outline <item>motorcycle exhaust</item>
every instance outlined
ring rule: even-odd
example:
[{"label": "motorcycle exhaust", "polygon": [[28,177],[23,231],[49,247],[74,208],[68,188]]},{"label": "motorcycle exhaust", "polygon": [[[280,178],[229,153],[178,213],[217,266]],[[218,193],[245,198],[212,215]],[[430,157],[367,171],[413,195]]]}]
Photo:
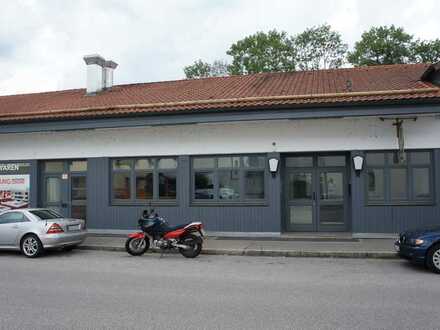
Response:
[{"label": "motorcycle exhaust", "polygon": [[191,248],[192,247],[182,244],[173,244],[173,246],[177,248],[181,248],[187,250]]}]

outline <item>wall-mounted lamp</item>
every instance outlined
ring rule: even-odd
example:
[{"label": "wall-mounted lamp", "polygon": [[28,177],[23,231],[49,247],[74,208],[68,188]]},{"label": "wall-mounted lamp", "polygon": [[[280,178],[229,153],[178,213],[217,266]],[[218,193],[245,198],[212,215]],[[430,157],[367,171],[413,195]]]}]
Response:
[{"label": "wall-mounted lamp", "polygon": [[278,169],[279,163],[279,159],[275,158],[270,158],[269,161],[269,170],[272,174],[274,177],[276,174]]},{"label": "wall-mounted lamp", "polygon": [[364,162],[364,157],[359,155],[353,157],[353,165],[357,176],[360,176],[360,172],[363,170]]}]

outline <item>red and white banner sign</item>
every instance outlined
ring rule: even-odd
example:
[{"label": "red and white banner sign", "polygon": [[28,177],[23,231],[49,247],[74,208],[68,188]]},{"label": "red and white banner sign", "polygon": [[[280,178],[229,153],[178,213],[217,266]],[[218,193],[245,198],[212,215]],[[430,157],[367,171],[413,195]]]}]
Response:
[{"label": "red and white banner sign", "polygon": [[7,175],[0,175],[0,212],[3,210],[14,209],[28,207],[29,203],[30,178],[30,174],[9,174]]}]

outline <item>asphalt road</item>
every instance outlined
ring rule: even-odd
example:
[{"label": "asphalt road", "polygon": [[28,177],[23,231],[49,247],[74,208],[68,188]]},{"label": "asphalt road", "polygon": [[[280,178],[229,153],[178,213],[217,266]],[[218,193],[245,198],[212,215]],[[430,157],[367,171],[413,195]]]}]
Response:
[{"label": "asphalt road", "polygon": [[124,253],[95,251],[75,251],[70,253],[51,253],[43,258],[31,260],[9,252],[0,252],[0,329],[239,329],[438,329],[440,325],[440,277],[401,260],[381,260],[208,256],[202,256],[192,261],[177,255],[167,255],[160,259],[158,254],[131,257]]}]

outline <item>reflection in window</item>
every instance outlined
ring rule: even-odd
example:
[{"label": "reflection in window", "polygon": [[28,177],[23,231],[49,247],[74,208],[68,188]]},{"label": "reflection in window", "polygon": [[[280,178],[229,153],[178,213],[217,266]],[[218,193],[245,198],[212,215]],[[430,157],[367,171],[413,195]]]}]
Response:
[{"label": "reflection in window", "polygon": [[193,199],[198,200],[206,199],[225,202],[232,201],[261,200],[265,198],[265,177],[266,157],[257,155],[247,156],[229,156],[209,157],[194,157],[192,160],[192,165],[194,180]]},{"label": "reflection in window", "polygon": [[162,199],[176,199],[177,194],[176,191],[176,173],[174,172],[170,172],[168,173],[159,173],[159,198]]},{"label": "reflection in window", "polygon": [[309,167],[313,167],[313,157],[311,156],[296,156],[294,157],[290,157],[286,158],[286,167],[290,168],[290,167],[294,168]]},{"label": "reflection in window", "polygon": [[240,182],[239,175],[239,171],[220,171],[219,174],[219,199],[234,200],[240,198],[239,188]]},{"label": "reflection in window", "polygon": [[381,203],[397,203],[401,204],[415,202],[421,203],[432,202],[433,198],[433,193],[430,185],[433,179],[431,169],[432,165],[431,161],[432,157],[431,152],[425,151],[412,151],[406,153],[405,161],[400,163],[396,152],[390,152],[378,153],[380,152],[367,153],[366,157],[367,163],[366,175],[367,185],[367,195],[369,202],[376,204]]},{"label": "reflection in window", "polygon": [[264,199],[264,172],[262,171],[247,171],[245,175],[245,195],[247,199]]},{"label": "reflection in window", "polygon": [[114,173],[113,178],[113,198],[116,199],[126,200],[131,198],[130,189],[130,173],[124,173]]},{"label": "reflection in window", "polygon": [[345,166],[346,158],[345,156],[319,156],[318,159],[318,166],[321,167],[343,167]]},{"label": "reflection in window", "polygon": [[85,176],[74,176],[72,177],[71,190],[71,199],[74,200],[85,200],[87,199],[86,178]]},{"label": "reflection in window", "polygon": [[430,169],[428,168],[414,168],[413,171],[413,180],[414,194],[414,198],[419,199],[429,199],[431,195],[430,182]]},{"label": "reflection in window", "polygon": [[289,200],[300,199],[312,199],[312,173],[295,173],[289,175],[289,180],[288,184],[289,190]]},{"label": "reflection in window", "polygon": [[402,168],[393,168],[391,169],[390,170],[390,187],[391,199],[394,200],[406,200],[407,198],[407,170]]},{"label": "reflection in window", "polygon": [[[162,200],[176,200],[177,196],[177,158],[165,157],[167,158],[150,158],[128,159],[116,159],[112,161],[113,175],[113,185],[112,187],[114,200],[128,200],[134,203],[141,203],[141,201]],[[132,196],[131,191],[135,194]]]},{"label": "reflection in window", "polygon": [[240,157],[219,157],[218,160],[218,167],[221,168],[239,168],[240,166]]},{"label": "reflection in window", "polygon": [[130,170],[132,167],[132,160],[126,159],[118,159],[113,161],[113,169],[122,170]]},{"label": "reflection in window", "polygon": [[153,170],[154,168],[154,160],[152,159],[139,159],[135,161],[135,169],[138,170]]},{"label": "reflection in window", "polygon": [[344,199],[343,192],[343,174],[339,172],[322,172],[320,176],[320,198],[323,200],[338,200],[340,201]]},{"label": "reflection in window", "polygon": [[266,158],[262,156],[246,156],[244,157],[243,158],[243,164],[245,168],[264,168],[265,166],[265,162]]},{"label": "reflection in window", "polygon": [[195,176],[195,199],[214,199],[214,174],[212,173],[196,173]]},{"label": "reflection in window", "polygon": [[382,169],[372,169],[368,170],[368,198],[371,200],[383,200],[384,198],[384,173],[383,175],[384,170]]},{"label": "reflection in window", "polygon": [[64,172],[64,162],[62,161],[48,161],[44,163],[44,171],[47,173],[60,173]]},{"label": "reflection in window", "polygon": [[49,203],[57,203],[61,202],[61,179],[57,177],[50,177],[46,179],[46,202]]},{"label": "reflection in window", "polygon": [[136,176],[136,199],[152,199],[153,197],[153,173],[137,173]]},{"label": "reflection in window", "polygon": [[202,158],[194,158],[193,161],[193,168],[198,169],[210,169],[215,167],[215,158],[212,158],[204,157]]},{"label": "reflection in window", "polygon": [[69,170],[72,172],[86,172],[87,170],[87,161],[72,161],[69,165]]},{"label": "reflection in window", "polygon": [[177,167],[177,160],[173,158],[163,158],[158,160],[158,168],[161,169],[176,169]]}]

